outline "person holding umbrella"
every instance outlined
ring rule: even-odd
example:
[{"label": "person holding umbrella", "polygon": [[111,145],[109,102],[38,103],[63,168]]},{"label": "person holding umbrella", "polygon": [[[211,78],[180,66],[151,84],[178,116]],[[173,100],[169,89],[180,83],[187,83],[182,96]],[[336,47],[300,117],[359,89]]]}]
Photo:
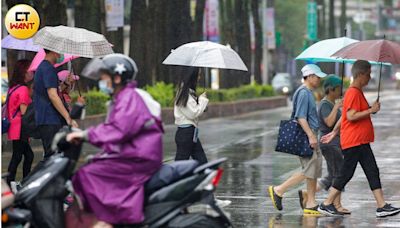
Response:
[{"label": "person holding umbrella", "polygon": [[175,123],[178,128],[175,137],[175,141],[177,146],[177,150],[175,160],[186,160],[190,158],[196,160],[201,164],[207,163],[208,161],[198,136],[198,129],[199,117],[203,114],[207,107],[209,101],[206,96],[205,92],[198,96],[196,94],[196,89],[199,78],[199,68],[195,67],[189,67],[189,73],[184,74],[178,85],[178,91],[175,99],[174,110]]},{"label": "person holding umbrella", "polygon": [[70,125],[74,127],[78,127],[78,125],[70,116],[69,112],[64,105],[59,95],[59,85],[57,73],[53,64],[63,62],[63,55],[53,51],[45,49],[46,54],[45,58],[38,67],[34,77],[34,95],[33,95],[35,114],[35,121],[39,131],[44,150],[44,160],[48,159],[53,153],[51,150],[51,144],[54,136],[64,124]]},{"label": "person holding umbrella", "polygon": [[369,62],[364,60],[357,60],[352,67],[352,72],[354,80],[347,91],[344,97],[342,119],[342,121],[337,124],[332,132],[320,139],[324,143],[328,143],[338,134],[340,125],[340,135],[342,152],[344,156],[344,162],[339,177],[335,179],[329,192],[327,199],[319,206],[318,211],[329,216],[340,216],[340,214],[333,204],[335,198],[339,196],[341,192],[353,176],[358,163],[360,163],[368,180],[370,188],[375,198],[377,205],[376,216],[379,217],[391,216],[400,213],[400,208],[394,207],[386,202],[384,198],[379,173],[379,169],[377,165],[376,160],[370,145],[374,140],[374,130],[371,119],[371,114],[379,112],[380,108],[380,104],[378,100],[370,107],[362,91],[363,88],[367,85],[371,78],[371,66]]}]

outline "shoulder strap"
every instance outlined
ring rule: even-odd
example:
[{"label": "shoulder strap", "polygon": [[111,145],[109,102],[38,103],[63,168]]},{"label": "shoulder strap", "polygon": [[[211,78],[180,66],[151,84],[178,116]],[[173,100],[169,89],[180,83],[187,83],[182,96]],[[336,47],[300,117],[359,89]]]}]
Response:
[{"label": "shoulder strap", "polygon": [[22,86],[23,85],[17,85],[16,87],[7,94],[6,100],[4,105],[7,105],[10,97],[11,97],[12,93],[14,93],[18,88]]},{"label": "shoulder strap", "polygon": [[297,100],[298,94],[299,94],[301,90],[305,89],[305,87],[303,87],[296,91],[293,97],[293,104],[294,104],[291,116],[291,119],[293,119],[296,111],[297,105]]},{"label": "shoulder strap", "polygon": [[[4,102],[3,109],[2,108],[3,112],[1,113],[5,114],[8,109],[8,103],[10,96],[11,98],[12,93],[14,93],[18,88],[22,86],[23,85],[17,85],[14,89],[9,92],[8,92],[5,103]],[[17,109],[13,116],[13,118],[15,117],[19,109]]]}]

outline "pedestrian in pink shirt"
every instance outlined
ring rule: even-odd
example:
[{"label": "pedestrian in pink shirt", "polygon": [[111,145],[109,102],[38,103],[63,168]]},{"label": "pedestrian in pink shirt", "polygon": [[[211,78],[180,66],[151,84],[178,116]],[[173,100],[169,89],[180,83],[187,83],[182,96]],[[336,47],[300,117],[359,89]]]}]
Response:
[{"label": "pedestrian in pink shirt", "polygon": [[32,101],[30,97],[30,90],[27,84],[28,80],[32,78],[31,73],[27,71],[30,65],[30,60],[18,60],[14,68],[14,71],[9,83],[7,110],[7,115],[10,122],[10,127],[8,131],[8,139],[12,141],[13,154],[9,164],[8,170],[9,174],[7,182],[15,181],[15,178],[18,166],[24,155],[23,170],[23,177],[27,176],[31,170],[31,166],[33,161],[34,155],[29,143],[29,138],[21,134],[22,118],[26,111],[28,106]]}]

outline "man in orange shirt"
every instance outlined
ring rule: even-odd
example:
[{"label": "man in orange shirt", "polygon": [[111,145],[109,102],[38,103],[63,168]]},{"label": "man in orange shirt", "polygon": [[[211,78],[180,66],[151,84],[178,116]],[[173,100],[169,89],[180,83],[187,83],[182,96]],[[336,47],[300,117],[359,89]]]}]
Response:
[{"label": "man in orange shirt", "polygon": [[394,215],[400,212],[400,208],[394,207],[386,203],[384,199],[376,160],[369,144],[374,141],[374,131],[371,119],[371,114],[376,113],[380,110],[380,104],[378,100],[370,107],[361,89],[366,86],[370,80],[371,66],[368,61],[359,60],[354,63],[352,70],[354,80],[350,87],[346,93],[344,99],[342,115],[342,121],[338,123],[333,132],[322,138],[322,142],[329,142],[338,132],[340,125],[340,135],[342,151],[344,158],[344,163],[339,177],[335,179],[329,193],[328,197],[324,202],[320,204],[318,211],[325,215],[336,216],[343,215],[336,210],[333,205],[333,201],[351,179],[354,173],[358,163],[360,163],[368,180],[370,188],[372,191],[377,204],[376,217],[382,217]]}]

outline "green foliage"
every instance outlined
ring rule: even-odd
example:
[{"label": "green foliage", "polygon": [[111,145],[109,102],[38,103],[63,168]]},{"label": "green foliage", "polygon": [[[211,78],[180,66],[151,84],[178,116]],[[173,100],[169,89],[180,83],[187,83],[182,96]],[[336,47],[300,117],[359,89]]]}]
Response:
[{"label": "green foliage", "polygon": [[[261,85],[255,84],[253,85],[245,85],[237,88],[214,90],[205,90],[202,88],[198,88],[197,92],[201,93],[205,91],[210,102],[226,102],[239,100],[244,99],[249,99],[263,97],[269,97],[275,95],[272,86],[268,85]],[[144,88],[154,99],[160,103],[162,107],[172,107],[174,99],[175,91],[173,84],[167,84],[163,82],[159,82],[152,86],[147,86]],[[96,90],[92,90],[82,95],[85,97],[87,105],[86,104],[87,115],[93,115],[97,114],[106,113],[106,103],[110,98],[110,97]],[[76,101],[78,94],[74,93],[72,96],[73,101]]]},{"label": "green foliage", "polygon": [[301,52],[303,45],[303,41],[305,36],[307,32],[306,25],[307,4],[308,0],[286,0],[284,1],[275,1],[276,18],[275,16],[276,29],[281,35],[281,46],[291,53],[297,54]]},{"label": "green foliage", "polygon": [[[86,114],[89,115],[93,115],[105,113],[107,112],[107,108],[106,103],[110,100],[109,96],[97,90],[93,89],[83,94],[84,99],[85,97],[86,105]],[[74,93],[73,95],[72,93],[72,99],[74,103],[77,100],[78,94]]]},{"label": "green foliage", "polygon": [[173,84],[167,84],[163,82],[157,82],[155,85],[151,86],[146,86],[145,89],[155,100],[159,102],[162,107],[168,107],[173,105],[175,92],[174,94],[174,88]]}]

